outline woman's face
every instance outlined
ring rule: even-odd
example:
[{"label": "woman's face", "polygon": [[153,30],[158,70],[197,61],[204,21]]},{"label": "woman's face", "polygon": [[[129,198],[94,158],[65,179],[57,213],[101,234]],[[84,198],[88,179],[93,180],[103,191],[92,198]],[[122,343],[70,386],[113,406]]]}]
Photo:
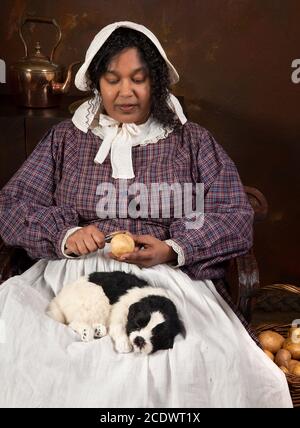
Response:
[{"label": "woman's face", "polygon": [[105,74],[101,76],[99,82],[102,101],[107,114],[116,120],[122,123],[130,123],[141,124],[147,121],[150,114],[151,102],[151,86],[146,65],[141,62],[136,48],[127,48],[115,56],[111,61]]}]

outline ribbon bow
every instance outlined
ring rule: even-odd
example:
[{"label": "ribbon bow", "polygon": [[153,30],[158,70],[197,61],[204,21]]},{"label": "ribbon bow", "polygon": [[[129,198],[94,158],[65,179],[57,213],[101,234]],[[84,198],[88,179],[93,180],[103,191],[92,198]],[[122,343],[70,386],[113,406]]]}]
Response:
[{"label": "ribbon bow", "polygon": [[138,144],[138,140],[137,138],[142,132],[141,128],[137,125],[133,123],[123,123],[121,127],[119,127],[120,123],[107,115],[100,114],[99,121],[99,130],[97,130],[97,134],[103,139],[102,143],[94,159],[94,162],[102,164],[110,151],[112,170],[112,178],[134,178],[134,173],[132,163],[132,146]]}]

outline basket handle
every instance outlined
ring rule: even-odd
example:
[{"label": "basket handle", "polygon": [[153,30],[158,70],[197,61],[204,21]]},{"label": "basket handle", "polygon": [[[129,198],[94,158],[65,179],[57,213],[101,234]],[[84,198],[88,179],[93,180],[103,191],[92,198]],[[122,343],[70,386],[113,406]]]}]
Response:
[{"label": "basket handle", "polygon": [[300,287],[294,285],[288,284],[271,284],[273,285],[269,285],[261,287],[255,290],[256,293],[254,294],[257,294],[268,291],[273,291],[275,290],[280,291],[284,291],[300,295]]}]

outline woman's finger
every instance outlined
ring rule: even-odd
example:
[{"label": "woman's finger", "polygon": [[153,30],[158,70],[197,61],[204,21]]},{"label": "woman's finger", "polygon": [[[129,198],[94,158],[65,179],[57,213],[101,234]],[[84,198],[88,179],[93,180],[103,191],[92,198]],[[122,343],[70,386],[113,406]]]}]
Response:
[{"label": "woman's finger", "polygon": [[63,252],[67,255],[73,255],[71,254],[78,255],[80,254],[76,254],[78,253],[70,247],[69,247]]},{"label": "woman's finger", "polygon": [[94,252],[98,250],[98,246],[97,244],[92,237],[88,237],[84,239],[84,241],[85,245],[89,253],[90,253]]},{"label": "woman's finger", "polygon": [[78,250],[80,254],[80,255],[84,255],[89,253],[89,251],[84,241],[84,239],[80,239],[76,241],[76,243]]},{"label": "woman's finger", "polygon": [[151,259],[152,255],[152,251],[149,249],[143,249],[145,250],[140,250],[136,252],[128,253],[123,254],[120,258],[121,261],[130,261],[134,263],[145,262],[143,261],[148,261]]},{"label": "woman's finger", "polygon": [[105,244],[105,237],[103,233],[102,232],[96,233],[93,232],[91,235],[97,246],[97,247],[101,249],[104,248]]},{"label": "woman's finger", "polygon": [[144,244],[153,244],[153,242],[157,239],[149,235],[132,235],[133,240],[134,238],[135,243],[137,243],[141,245]]}]

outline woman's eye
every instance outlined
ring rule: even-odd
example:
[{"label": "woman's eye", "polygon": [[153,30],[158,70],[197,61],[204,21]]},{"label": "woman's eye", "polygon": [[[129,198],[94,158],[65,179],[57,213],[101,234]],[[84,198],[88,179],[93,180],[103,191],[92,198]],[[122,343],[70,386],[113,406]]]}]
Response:
[{"label": "woman's eye", "polygon": [[[143,80],[135,80],[134,78],[133,82],[139,84],[144,82],[144,78]],[[109,84],[116,84],[119,82],[117,81],[108,81]]]}]

